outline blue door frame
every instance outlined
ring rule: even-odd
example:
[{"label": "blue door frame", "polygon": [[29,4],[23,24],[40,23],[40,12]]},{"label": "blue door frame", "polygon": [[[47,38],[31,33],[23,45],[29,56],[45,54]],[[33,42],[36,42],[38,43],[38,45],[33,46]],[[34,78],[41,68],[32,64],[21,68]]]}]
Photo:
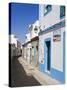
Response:
[{"label": "blue door frame", "polygon": [[[47,48],[46,42],[50,42],[50,68],[51,70],[51,38],[47,38],[46,40],[45,38],[44,45],[44,60],[45,64],[44,62],[45,68],[45,72],[49,70],[47,70],[47,65],[48,67],[47,63],[48,65],[47,61],[48,62],[47,58],[48,60],[47,53],[48,53]],[[50,73],[50,69],[49,71]]]}]

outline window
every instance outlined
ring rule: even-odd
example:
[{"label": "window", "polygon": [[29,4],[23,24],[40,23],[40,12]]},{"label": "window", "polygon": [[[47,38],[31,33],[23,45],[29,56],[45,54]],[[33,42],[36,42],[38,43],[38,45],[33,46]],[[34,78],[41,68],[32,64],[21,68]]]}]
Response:
[{"label": "window", "polygon": [[37,33],[38,29],[38,27],[36,25],[34,29],[35,33]]},{"label": "window", "polygon": [[44,7],[44,13],[45,11],[44,15],[48,14],[52,9],[52,6],[50,5],[46,5],[48,6]]},{"label": "window", "polygon": [[65,15],[65,6],[60,6],[60,18],[63,18]]}]

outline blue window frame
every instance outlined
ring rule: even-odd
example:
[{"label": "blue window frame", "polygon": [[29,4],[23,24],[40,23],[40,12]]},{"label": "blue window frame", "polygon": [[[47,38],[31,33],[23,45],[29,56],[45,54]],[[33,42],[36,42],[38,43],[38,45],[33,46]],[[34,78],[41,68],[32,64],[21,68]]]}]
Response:
[{"label": "blue window frame", "polygon": [[46,9],[46,13],[45,11],[44,16],[49,13],[52,9],[52,5],[48,5],[44,8],[44,12]]},{"label": "blue window frame", "polygon": [[60,6],[60,18],[63,18],[65,15],[65,6]]}]

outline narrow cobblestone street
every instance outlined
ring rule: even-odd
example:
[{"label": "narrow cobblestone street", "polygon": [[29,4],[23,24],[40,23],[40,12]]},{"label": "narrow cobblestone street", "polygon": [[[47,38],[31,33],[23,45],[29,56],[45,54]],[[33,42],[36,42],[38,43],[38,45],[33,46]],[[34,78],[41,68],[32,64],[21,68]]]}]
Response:
[{"label": "narrow cobblestone street", "polygon": [[19,62],[18,59],[18,57],[13,57],[12,61],[11,62],[11,86],[14,87],[28,86],[37,86],[41,84],[32,76],[27,76],[23,68]]}]

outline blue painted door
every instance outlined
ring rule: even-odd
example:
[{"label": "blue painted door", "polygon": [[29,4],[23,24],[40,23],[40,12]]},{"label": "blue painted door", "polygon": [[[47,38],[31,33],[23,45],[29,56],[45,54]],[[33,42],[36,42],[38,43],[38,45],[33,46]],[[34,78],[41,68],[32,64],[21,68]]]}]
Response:
[{"label": "blue painted door", "polygon": [[46,41],[47,53],[47,70],[50,71],[50,41]]},{"label": "blue painted door", "polygon": [[51,43],[50,39],[46,39],[45,42],[45,53],[43,54],[45,54],[44,58],[45,56],[44,60],[45,58],[45,71],[50,71],[51,61]]}]

